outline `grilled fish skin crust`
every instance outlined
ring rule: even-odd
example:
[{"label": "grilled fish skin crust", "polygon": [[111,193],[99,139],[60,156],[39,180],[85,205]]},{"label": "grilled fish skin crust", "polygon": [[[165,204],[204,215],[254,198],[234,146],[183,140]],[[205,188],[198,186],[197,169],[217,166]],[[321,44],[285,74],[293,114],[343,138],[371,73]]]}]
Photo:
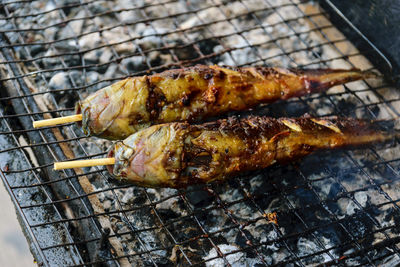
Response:
[{"label": "grilled fish skin crust", "polygon": [[241,172],[265,168],[275,163],[285,163],[301,158],[317,150],[357,146],[392,140],[398,133],[388,133],[375,128],[375,122],[346,118],[329,117],[321,118],[285,118],[252,117],[244,119],[231,118],[198,125],[191,125],[187,123],[171,123],[156,125],[137,132],[121,142],[117,142],[110,150],[108,156],[116,159],[115,165],[108,166],[108,171],[116,178],[144,187],[164,187],[179,188],[200,183],[208,183],[214,181],[222,181]]},{"label": "grilled fish skin crust", "polygon": [[134,77],[123,80],[98,91],[76,105],[76,113],[83,115],[82,127],[85,134],[115,140],[121,140],[141,129],[146,128],[154,124],[182,121],[198,121],[204,118],[221,114],[230,111],[238,111],[247,109],[262,103],[268,103],[279,100],[324,91],[333,86],[351,81],[377,76],[373,73],[356,70],[338,70],[324,69],[302,70],[262,67],[248,67],[231,69],[214,66],[197,65],[197,66],[181,69],[171,70],[149,76]]}]

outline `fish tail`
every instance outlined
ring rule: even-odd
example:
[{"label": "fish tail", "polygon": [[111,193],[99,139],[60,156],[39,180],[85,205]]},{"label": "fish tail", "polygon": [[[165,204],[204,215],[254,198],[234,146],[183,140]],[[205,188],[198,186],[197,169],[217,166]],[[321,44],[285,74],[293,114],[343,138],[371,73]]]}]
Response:
[{"label": "fish tail", "polygon": [[311,93],[315,93],[324,91],[334,86],[339,85],[350,82],[365,79],[374,78],[378,78],[379,76],[378,74],[372,71],[362,71],[358,69],[345,70],[341,69],[317,69],[313,70],[303,70],[304,83],[305,89]]},{"label": "fish tail", "polygon": [[286,99],[295,96],[303,96],[308,94],[324,92],[334,86],[344,84],[350,82],[359,80],[372,78],[376,78],[380,77],[378,74],[372,71],[362,71],[358,69],[345,70],[343,69],[302,69],[304,70],[296,69],[291,69],[289,74],[292,74],[292,78],[296,77],[295,79],[298,81],[299,85],[298,87],[292,88],[285,94],[283,98]]},{"label": "fish tail", "polygon": [[369,145],[386,143],[400,138],[400,131],[392,128],[388,125],[392,121],[379,121],[361,120],[349,118],[329,117],[323,117],[319,118],[303,118],[289,120],[284,118],[280,119],[289,129],[290,133],[278,139],[276,144],[277,152],[277,161],[282,162],[287,162],[291,160],[297,159],[309,154],[314,151],[319,150],[327,150],[351,147],[364,147]]}]

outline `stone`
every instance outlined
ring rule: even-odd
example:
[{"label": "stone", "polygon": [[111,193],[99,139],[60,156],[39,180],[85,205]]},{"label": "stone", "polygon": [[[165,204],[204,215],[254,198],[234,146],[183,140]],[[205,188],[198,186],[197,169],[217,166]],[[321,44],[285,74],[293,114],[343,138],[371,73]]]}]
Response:
[{"label": "stone", "polygon": [[103,203],[104,209],[106,212],[110,210],[111,208],[111,204],[112,204],[110,200],[105,200]]},{"label": "stone", "polygon": [[82,10],[80,10],[74,18],[78,20],[73,20],[68,23],[65,27],[61,28],[60,37],[63,38],[73,37],[80,34],[82,31],[83,26],[84,22],[84,19],[78,19],[86,16],[86,12],[83,8]]},{"label": "stone", "polygon": [[144,29],[144,31],[139,35],[143,36],[143,38],[138,40],[138,42],[142,48],[142,49],[147,50],[152,48],[156,48],[161,46],[162,42],[162,40],[161,36],[158,36],[158,34],[162,34],[166,32],[167,32],[167,30],[163,28],[159,28],[156,30],[152,28],[149,27]]},{"label": "stone", "polygon": [[98,72],[94,71],[89,71],[88,73],[87,71],[86,78],[86,84],[91,84],[97,82],[100,78],[100,74]]},{"label": "stone", "polygon": [[104,31],[102,35],[103,35],[104,39],[108,41],[106,42],[109,44],[119,43],[115,45],[113,45],[113,49],[119,54],[131,54],[135,52],[136,48],[133,42],[134,41],[128,41],[128,39],[130,39],[135,36],[133,36],[124,32],[119,28],[117,29],[119,30],[108,31]]},{"label": "stone", "polygon": [[49,84],[49,89],[54,90],[69,88],[71,87],[71,84],[67,73],[65,72],[58,72],[50,79]]},{"label": "stone", "polygon": [[130,10],[128,11],[124,11],[119,13],[120,19],[121,21],[127,23],[132,23],[140,19],[142,17],[138,16],[138,12],[132,11],[134,10]]},{"label": "stone", "polygon": [[115,78],[115,77],[117,70],[120,67],[117,65],[113,64],[109,66],[103,77],[105,78],[103,79],[108,79]]},{"label": "stone", "polygon": [[108,63],[111,59],[113,55],[113,54],[110,49],[111,48],[106,48],[104,49],[103,49],[101,54],[99,58],[99,62],[103,64],[106,63]]},{"label": "stone", "polygon": [[160,65],[162,61],[161,60],[161,56],[159,51],[153,51],[149,53],[148,54],[147,56],[149,60],[151,65],[153,66],[158,65]]},{"label": "stone", "polygon": [[[243,252],[235,252],[237,253],[233,253],[226,256],[227,261],[234,267],[245,266],[247,265],[246,262],[245,256]],[[241,249],[234,245],[222,244],[221,244],[217,246],[221,252],[225,254]],[[221,258],[217,258],[206,262],[206,266],[224,266],[224,260]],[[212,248],[209,252],[209,254],[204,258],[205,260],[213,258],[218,257],[218,254],[215,248]]]},{"label": "stone", "polygon": [[57,30],[55,27],[52,27],[45,29],[43,34],[46,38],[46,41],[50,41],[55,39],[55,37]]},{"label": "stone", "polygon": [[133,202],[135,198],[134,194],[133,193],[134,189],[132,188],[128,188],[124,193],[121,199],[121,202],[125,204],[129,204]]},{"label": "stone", "polygon": [[78,86],[82,86],[84,83],[84,78],[82,72],[77,70],[73,70],[69,72],[72,80],[72,85]]},{"label": "stone", "polygon": [[147,67],[146,63],[144,58],[140,56],[134,56],[132,57],[126,58],[121,61],[121,64],[130,72],[141,71],[146,69]]},{"label": "stone", "polygon": [[100,50],[93,50],[86,53],[85,53],[83,57],[84,57],[85,63],[90,64],[94,64],[98,63],[99,59],[101,55],[102,54]]},{"label": "stone", "polygon": [[364,191],[359,191],[361,192],[356,192],[354,195],[355,198],[359,203],[362,207],[366,207],[368,200],[369,199],[367,193]]},{"label": "stone", "polygon": [[79,39],[79,46],[82,48],[93,48],[99,45],[101,41],[100,34],[97,32],[93,33],[91,33],[83,36],[80,38]]}]

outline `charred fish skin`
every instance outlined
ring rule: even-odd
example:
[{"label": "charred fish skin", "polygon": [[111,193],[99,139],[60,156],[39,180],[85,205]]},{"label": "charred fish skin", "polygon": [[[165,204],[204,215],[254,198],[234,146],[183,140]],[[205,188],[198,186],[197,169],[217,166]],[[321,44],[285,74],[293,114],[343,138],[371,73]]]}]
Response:
[{"label": "charred fish skin", "polygon": [[114,140],[121,140],[125,138],[139,130],[154,124],[182,121],[198,121],[206,117],[219,115],[229,111],[238,111],[248,109],[256,105],[324,91],[335,85],[376,76],[372,73],[355,70],[338,70],[324,69],[302,70],[287,69],[268,67],[246,67],[233,69],[216,66],[197,65],[189,68],[171,70],[153,75],[129,78],[102,89],[91,95],[76,105],[76,113],[83,113],[82,128],[86,134]]},{"label": "charred fish skin", "polygon": [[321,118],[286,118],[250,117],[245,119],[231,118],[198,125],[190,125],[186,123],[172,123],[156,125],[140,131],[113,146],[109,153],[109,157],[115,157],[117,164],[108,167],[109,172],[115,177],[139,186],[150,187],[166,187],[177,188],[186,187],[190,185],[221,181],[246,171],[262,169],[277,163],[285,163],[299,159],[317,150],[353,147],[391,140],[399,133],[388,133],[375,128],[375,122],[346,118],[329,117]]}]

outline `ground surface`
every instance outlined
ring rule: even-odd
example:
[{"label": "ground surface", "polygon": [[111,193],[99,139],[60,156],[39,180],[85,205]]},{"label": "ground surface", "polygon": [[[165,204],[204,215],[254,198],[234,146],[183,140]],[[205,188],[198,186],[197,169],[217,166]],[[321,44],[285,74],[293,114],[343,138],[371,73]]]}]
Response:
[{"label": "ground surface", "polygon": [[0,188],[1,218],[0,223],[0,266],[25,266],[23,267],[35,266],[34,261],[25,238],[22,232],[16,216],[14,207],[8,194],[5,189],[3,184],[1,184]]}]

